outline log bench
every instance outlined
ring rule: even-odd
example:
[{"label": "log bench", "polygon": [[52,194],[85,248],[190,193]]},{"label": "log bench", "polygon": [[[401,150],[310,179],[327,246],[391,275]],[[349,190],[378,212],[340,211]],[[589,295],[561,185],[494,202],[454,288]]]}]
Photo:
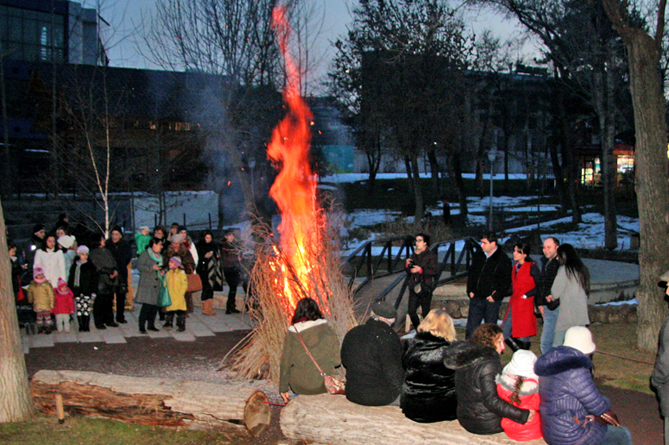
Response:
[{"label": "log bench", "polygon": [[134,377],[79,371],[61,371],[41,370],[36,373],[31,382],[31,390],[37,409],[48,414],[55,413],[55,394],[61,394],[66,413],[114,419],[130,423],[179,427],[190,429],[207,429],[215,427],[255,435],[259,434],[270,425],[270,410],[267,396],[260,390],[230,384],[226,385],[184,380]]},{"label": "log bench", "polygon": [[[418,423],[406,418],[399,407],[390,406],[378,407],[361,406],[348,401],[344,396],[335,396],[326,394],[311,396],[302,395],[292,399],[282,411],[280,417],[280,424],[283,434],[290,439],[311,441],[321,443],[355,445],[371,445],[397,442],[441,445],[445,444],[482,445],[517,444],[521,443],[510,439],[503,433],[483,436],[469,433],[456,421],[431,423]],[[541,439],[522,443],[530,445],[546,445],[545,441]]]}]

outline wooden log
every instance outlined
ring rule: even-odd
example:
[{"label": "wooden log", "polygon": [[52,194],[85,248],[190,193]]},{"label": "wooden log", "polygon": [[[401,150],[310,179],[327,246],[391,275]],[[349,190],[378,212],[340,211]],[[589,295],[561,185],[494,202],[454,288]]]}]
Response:
[{"label": "wooden log", "polygon": [[[454,445],[458,444],[469,445],[509,445],[519,443],[508,438],[504,433],[482,436],[469,433],[456,421],[431,423],[417,423],[406,418],[399,407],[370,407],[358,405],[350,402],[343,396],[334,396],[327,394],[312,396],[300,395],[289,402],[280,414],[280,424],[283,435],[294,440],[302,440],[341,445],[363,445],[386,444],[397,438],[402,438],[413,443],[441,445],[445,444]],[[543,439],[523,443],[533,445],[546,444]]]},{"label": "wooden log", "polygon": [[62,394],[65,408],[68,413],[115,419],[130,423],[184,427],[188,429],[205,429],[215,427],[248,432],[253,435],[258,435],[270,425],[270,410],[267,397],[262,391],[238,386],[172,379],[143,378],[78,371],[57,371],[43,370],[36,373],[31,382],[31,389],[36,406],[41,412],[55,413],[54,394]]}]

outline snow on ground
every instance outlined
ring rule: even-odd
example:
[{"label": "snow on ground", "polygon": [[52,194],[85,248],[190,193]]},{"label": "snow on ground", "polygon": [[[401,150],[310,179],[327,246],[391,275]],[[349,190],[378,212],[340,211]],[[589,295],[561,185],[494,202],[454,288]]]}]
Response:
[{"label": "snow on ground", "polygon": [[[344,183],[348,183],[352,182],[365,181],[369,180],[369,173],[342,173],[328,176],[323,176],[319,178],[319,182]],[[388,179],[407,178],[406,173],[378,173],[375,179]],[[509,179],[526,179],[526,174],[509,174]],[[461,175],[465,179],[475,179],[475,173],[465,173]],[[505,178],[503,173],[496,173],[494,176],[494,180],[503,180]],[[421,173],[420,178],[430,178],[432,174],[428,173]],[[490,180],[490,174],[483,174],[483,180]]]},{"label": "snow on ground", "polygon": [[[183,223],[185,213],[187,227],[196,231],[209,227],[209,217],[215,227],[217,219],[217,194],[210,191],[200,192],[180,192],[166,193],[167,221]],[[571,217],[566,217],[547,223],[540,223],[541,236],[556,236],[564,243],[570,243],[577,247],[586,248],[596,248],[604,245],[604,223],[603,216],[597,213],[585,213],[583,217],[583,221],[576,230],[565,233],[552,232],[551,227],[557,224],[571,222]],[[341,216],[346,221],[337,221],[339,226],[347,225],[351,228],[369,227],[380,223],[394,221],[402,217],[401,212],[386,210],[357,210],[350,214]],[[518,197],[498,196],[493,199],[494,207],[511,213],[536,211],[536,196],[524,196]],[[157,198],[147,195],[140,195],[134,200],[136,225],[154,226],[154,216],[158,210]],[[468,197],[468,225],[485,225],[490,197],[485,197]],[[638,219],[618,216],[618,241],[620,248],[629,248],[630,235],[639,232]],[[368,174],[339,174],[320,179],[321,181],[339,183],[367,180]],[[378,237],[374,232],[365,240],[350,240],[346,252],[350,253],[369,240]],[[239,228],[244,238],[250,233],[250,223],[242,222],[228,227]],[[443,210],[441,204],[426,208],[435,217],[441,216]],[[507,234],[522,231],[535,230],[536,224],[507,231]],[[554,211],[558,208],[553,204],[541,204],[540,211]],[[378,178],[405,178],[404,174],[384,174],[378,174]],[[459,214],[460,210],[457,201],[450,204],[452,215]],[[375,247],[372,251],[378,255],[383,247]],[[516,179],[522,179],[525,175],[511,175]],[[414,217],[404,217],[406,222],[412,222]],[[278,219],[272,223],[275,227],[278,223]],[[346,230],[342,228],[342,233],[346,235]],[[496,175],[500,180],[503,175]]]},{"label": "snow on ground", "polygon": [[[542,237],[551,236],[557,237],[561,243],[568,243],[573,245],[578,248],[585,248],[590,249],[603,247],[604,243],[604,216],[598,213],[585,213],[582,217],[583,222],[578,225],[578,230],[562,233],[551,232],[551,227],[561,223],[571,223],[571,217],[566,217],[546,223],[541,223],[540,227],[542,233]],[[637,218],[631,218],[623,216],[618,216],[618,244],[621,249],[629,248],[630,242],[630,235],[639,233],[639,224]],[[526,226],[509,230],[508,229],[507,233],[532,230],[537,227],[536,225]]]}]

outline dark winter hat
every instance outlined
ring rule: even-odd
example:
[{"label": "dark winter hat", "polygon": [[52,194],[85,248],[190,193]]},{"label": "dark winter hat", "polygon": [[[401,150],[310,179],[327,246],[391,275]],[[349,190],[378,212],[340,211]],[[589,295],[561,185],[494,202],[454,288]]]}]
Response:
[{"label": "dark winter hat", "polygon": [[376,315],[383,318],[389,319],[393,319],[397,317],[397,312],[394,306],[387,302],[383,301],[377,301],[371,305],[371,311]]},{"label": "dark winter hat", "polygon": [[123,234],[123,232],[122,228],[118,225],[114,225],[110,231],[110,233],[114,231],[116,231],[120,233],[121,234]]},{"label": "dark winter hat", "polygon": [[32,233],[36,233],[45,230],[45,228],[44,224],[37,224],[35,225],[34,225]]},{"label": "dark winter hat", "polygon": [[187,231],[187,230],[186,226],[180,225],[179,227],[178,225],[177,233],[181,232],[182,231]]}]

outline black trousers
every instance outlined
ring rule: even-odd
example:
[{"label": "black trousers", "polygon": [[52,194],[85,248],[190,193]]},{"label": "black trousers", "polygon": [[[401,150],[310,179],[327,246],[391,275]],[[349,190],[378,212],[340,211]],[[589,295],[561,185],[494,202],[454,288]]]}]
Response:
[{"label": "black trousers", "polygon": [[122,293],[118,292],[120,293],[116,293],[116,320],[120,322],[124,320],[124,314],[126,299],[126,293]]},{"label": "black trousers", "polygon": [[145,330],[145,325],[148,325],[149,328],[155,328],[155,318],[158,311],[159,307],[155,305],[143,303],[140,311],[138,323],[140,330]]},{"label": "black trousers", "polygon": [[199,273],[202,282],[201,301],[205,301],[213,298],[214,290],[209,281],[208,277],[206,273]]},{"label": "black trousers", "polygon": [[423,319],[429,314],[431,304],[432,296],[431,292],[426,296],[421,298],[411,289],[409,294],[408,313],[415,330],[419,326],[420,322],[419,318],[417,314],[417,310],[419,306],[421,307]]},{"label": "black trousers", "polygon": [[93,305],[93,313],[95,325],[97,327],[114,323],[113,302],[113,294],[98,294],[95,299]]},{"label": "black trousers", "polygon": [[224,276],[229,288],[228,298],[226,307],[229,311],[229,309],[234,309],[236,305],[235,303],[236,297],[237,288],[239,284],[240,277],[240,273],[236,267],[227,267],[223,269]]}]

